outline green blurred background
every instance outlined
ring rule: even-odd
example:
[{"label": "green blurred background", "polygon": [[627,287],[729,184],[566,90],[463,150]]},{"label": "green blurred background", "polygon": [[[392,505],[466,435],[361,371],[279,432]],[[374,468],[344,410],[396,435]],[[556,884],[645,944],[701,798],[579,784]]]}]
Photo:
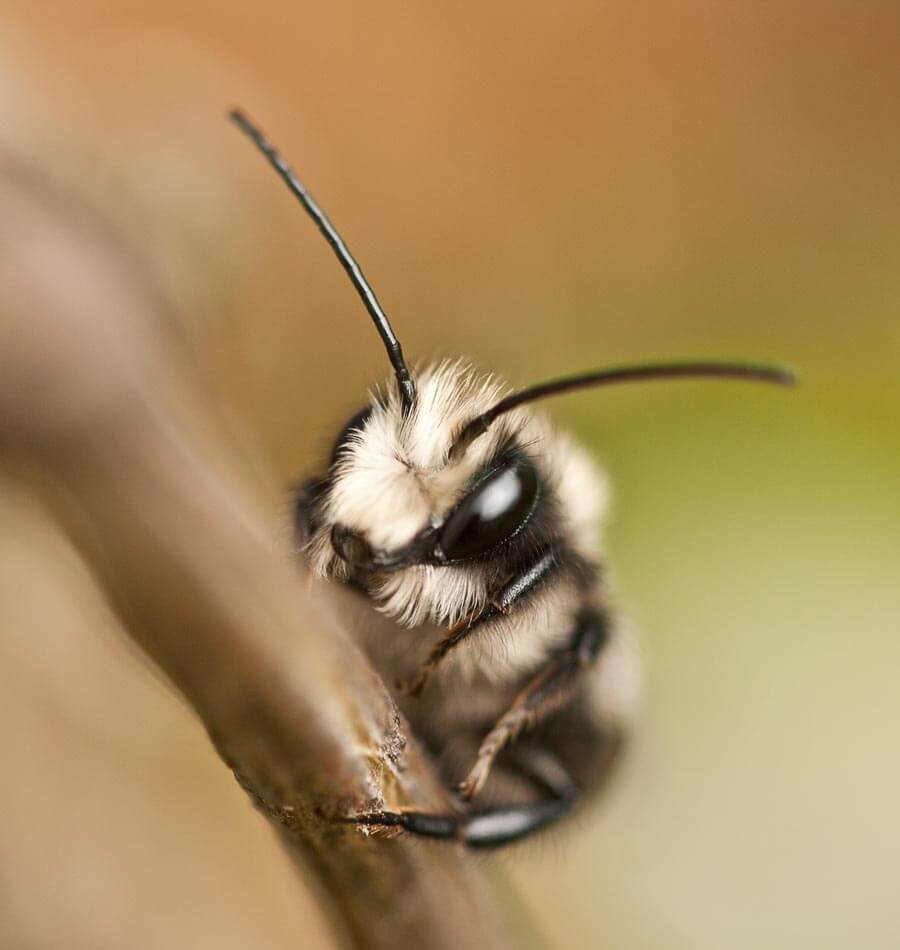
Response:
[{"label": "green blurred background", "polygon": [[[254,114],[300,170],[362,261],[411,357],[464,354],[520,384],[582,367],[660,356],[760,357],[791,363],[804,379],[798,392],[705,383],[628,387],[559,399],[550,411],[598,454],[615,487],[607,550],[624,611],[642,634],[647,701],[632,754],[612,792],[563,831],[489,862],[539,946],[625,950],[900,948],[900,765],[897,758],[900,589],[900,5],[886,2],[439,4],[288,3],[2,0],[0,4],[0,113],[2,139],[118,215],[154,265],[202,371],[256,467],[278,487],[313,467],[332,434],[387,365],[363,310],[314,229],[223,114],[238,103]],[[329,947],[316,907],[187,712],[126,647],[79,561],[27,496],[0,484],[0,735],[16,773],[0,790],[0,944],[13,947]]]}]

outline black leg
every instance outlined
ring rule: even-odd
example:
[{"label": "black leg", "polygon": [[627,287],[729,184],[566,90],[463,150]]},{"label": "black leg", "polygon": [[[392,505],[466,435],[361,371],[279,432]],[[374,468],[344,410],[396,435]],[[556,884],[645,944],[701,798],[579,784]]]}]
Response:
[{"label": "black leg", "polygon": [[476,630],[489,621],[508,613],[524,598],[533,592],[560,568],[562,562],[560,550],[553,547],[542,552],[502,587],[491,599],[490,603],[480,612],[463,620],[450,629],[445,637],[439,641],[431,651],[417,678],[410,683],[401,685],[403,691],[412,696],[418,696],[439,664],[449,652]]},{"label": "black leg", "polygon": [[550,656],[546,663],[518,695],[510,707],[482,741],[474,765],[459,789],[464,798],[471,799],[483,788],[498,754],[525,729],[535,724],[562,706],[571,696],[585,670],[591,667],[608,638],[608,621],[603,614],[593,608],[586,608],[580,614],[568,646],[564,649]]},{"label": "black leg", "polygon": [[578,797],[576,785],[563,767],[551,754],[543,750],[529,749],[515,759],[515,767],[549,793],[549,797],[530,803],[501,806],[460,815],[442,815],[417,812],[383,812],[349,818],[353,823],[371,826],[400,827],[416,835],[436,839],[458,841],[472,848],[485,849],[502,846],[524,838],[562,817],[572,809]]}]

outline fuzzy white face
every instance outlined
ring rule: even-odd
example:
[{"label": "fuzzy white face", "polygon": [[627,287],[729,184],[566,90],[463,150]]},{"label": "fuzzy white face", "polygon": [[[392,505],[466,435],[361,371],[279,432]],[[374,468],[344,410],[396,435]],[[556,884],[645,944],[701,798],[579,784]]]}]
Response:
[{"label": "fuzzy white face", "polygon": [[[452,441],[463,425],[495,404],[505,393],[505,386],[495,378],[479,374],[464,362],[443,362],[427,367],[416,375],[417,397],[413,412],[404,417],[394,386],[387,386],[387,397],[374,397],[372,411],[360,428],[351,434],[334,469],[317,528],[307,545],[306,555],[312,570],[320,576],[346,578],[348,568],[331,547],[331,527],[338,523],[361,535],[373,548],[390,551],[404,547],[426,527],[440,523],[464,495],[474,478],[493,462],[501,447],[513,441],[534,465],[546,491],[554,493],[560,514],[559,537],[591,562],[598,557],[598,523],[606,504],[605,484],[589,457],[566,437],[554,432],[544,419],[523,408],[500,417],[488,432],[476,439],[458,459],[447,461]],[[403,626],[414,627],[425,624],[450,625],[486,605],[489,595],[482,566],[463,563],[444,565],[416,565],[381,575],[370,592],[375,608]]]}]

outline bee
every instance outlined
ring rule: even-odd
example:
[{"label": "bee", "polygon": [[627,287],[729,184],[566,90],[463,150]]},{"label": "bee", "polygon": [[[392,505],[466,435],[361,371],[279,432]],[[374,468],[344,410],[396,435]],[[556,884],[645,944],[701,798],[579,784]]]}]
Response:
[{"label": "bee", "polygon": [[618,617],[600,557],[600,526],[607,503],[604,479],[586,451],[530,408],[538,400],[584,388],[632,381],[706,377],[790,385],[795,377],[783,368],[759,364],[703,361],[629,365],[589,371],[512,391],[496,376],[479,373],[461,359],[410,369],[389,320],[359,265],[330,220],[263,132],[237,109],[229,117],[254,142],[320,230],[364,303],[387,352],[394,374],[341,429],[323,473],[303,485],[294,498],[298,544],[310,572],[353,592],[351,623],[365,652],[387,683],[396,684],[396,700],[453,794],[456,810],[443,814],[415,810],[370,812],[349,818],[360,825],[398,828],[429,838],[456,840],[474,848],[492,848],[520,840],[569,814],[578,802],[604,784],[621,755],[638,700],[639,666],[627,627]]}]

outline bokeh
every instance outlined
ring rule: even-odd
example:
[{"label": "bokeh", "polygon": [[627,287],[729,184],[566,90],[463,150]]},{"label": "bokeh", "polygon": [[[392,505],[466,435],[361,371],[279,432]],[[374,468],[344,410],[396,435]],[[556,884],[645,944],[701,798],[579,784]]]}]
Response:
[{"label": "bokeh", "polygon": [[[271,484],[285,488],[317,464],[334,431],[387,369],[383,353],[358,301],[318,235],[262,161],[223,119],[229,106],[247,107],[295,163],[362,261],[411,357],[463,354],[519,383],[605,363],[676,356],[765,357],[796,367],[803,385],[791,393],[737,384],[677,383],[570,395],[548,408],[603,461],[615,490],[605,547],[622,611],[639,631],[646,668],[644,709],[629,760],[611,791],[560,832],[487,862],[534,946],[628,950],[836,950],[897,947],[900,939],[900,689],[900,64],[896,2],[756,2],[439,4],[286,3],[4,0],[0,5],[0,142],[117,217],[157,274],[195,361],[249,458]],[[33,499],[8,481],[0,484],[0,733],[6,767],[0,789],[0,945],[14,947],[330,947],[314,891],[306,891],[185,707],[124,641],[85,568]]]}]

